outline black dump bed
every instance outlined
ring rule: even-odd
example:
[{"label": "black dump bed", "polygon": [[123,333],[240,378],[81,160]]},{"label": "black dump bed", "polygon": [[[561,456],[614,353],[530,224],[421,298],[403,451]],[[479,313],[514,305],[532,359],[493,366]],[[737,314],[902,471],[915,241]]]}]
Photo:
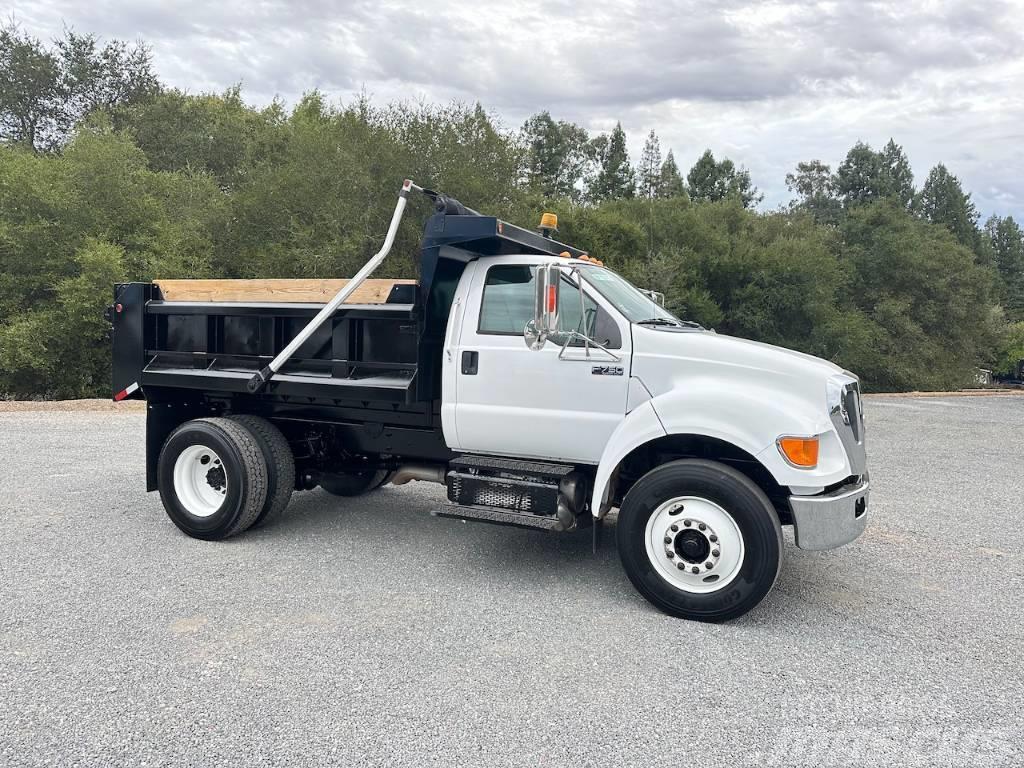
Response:
[{"label": "black dump bed", "polygon": [[[440,209],[426,224],[420,256],[418,284],[395,284],[383,304],[345,304],[301,347],[259,396],[298,402],[327,401],[397,406],[428,403],[440,398],[440,359],[452,298],[466,262],[483,255],[526,253],[579,255],[583,252],[537,233],[514,226],[493,217],[467,214],[453,215]],[[143,397],[147,390],[180,390],[231,396],[246,396],[249,379],[278,354],[323,307],[325,302],[236,301],[195,301],[167,300],[158,283],[126,283],[115,286],[115,302],[110,311],[113,328],[113,388],[115,399]]]}]

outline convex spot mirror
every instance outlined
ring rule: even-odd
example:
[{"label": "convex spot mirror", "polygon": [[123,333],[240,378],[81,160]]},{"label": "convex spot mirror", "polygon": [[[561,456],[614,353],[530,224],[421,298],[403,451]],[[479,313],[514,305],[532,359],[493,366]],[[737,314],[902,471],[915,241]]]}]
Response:
[{"label": "convex spot mirror", "polygon": [[550,263],[537,267],[534,317],[527,324],[524,330],[524,339],[529,349],[536,350],[542,349],[550,335],[559,333],[558,321],[559,295],[561,284],[561,271],[558,263]]}]

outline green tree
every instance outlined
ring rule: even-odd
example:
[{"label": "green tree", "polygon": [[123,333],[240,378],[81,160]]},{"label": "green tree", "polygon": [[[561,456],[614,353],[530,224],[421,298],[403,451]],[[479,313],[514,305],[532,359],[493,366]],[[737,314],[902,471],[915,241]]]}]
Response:
[{"label": "green tree", "polygon": [[880,196],[894,198],[901,207],[908,210],[912,208],[915,198],[914,177],[904,150],[891,137],[879,155],[879,163],[882,180]]},{"label": "green tree", "polygon": [[673,151],[670,149],[660,170],[660,176],[658,188],[660,197],[665,198],[681,197],[686,195],[684,182],[679,168],[674,157]]},{"label": "green tree", "polygon": [[234,189],[247,178],[249,166],[270,161],[282,150],[285,134],[282,128],[288,116],[279,102],[259,110],[248,107],[242,99],[240,86],[235,86],[220,94],[189,95],[177,90],[168,90],[146,100],[111,109],[114,126],[128,133],[146,156],[149,168],[158,171],[204,171],[213,175],[224,190]]},{"label": "green tree", "polygon": [[837,170],[835,185],[836,192],[846,207],[876,200],[883,196],[883,189],[881,157],[868,144],[858,141],[849,151]]},{"label": "green tree", "polygon": [[590,199],[597,201],[613,200],[634,197],[636,190],[636,182],[635,173],[630,163],[626,146],[626,135],[622,128],[621,123],[617,123],[610,136],[602,137],[594,144],[599,161],[599,169],[589,188]]},{"label": "green tree", "polygon": [[958,178],[949,172],[945,165],[940,163],[931,170],[919,195],[918,206],[921,214],[927,221],[944,226],[953,234],[960,243],[972,249],[976,252],[980,250],[980,234],[977,227],[979,215],[971,199],[969,193],[965,193]]},{"label": "green tree", "polygon": [[763,196],[752,183],[749,171],[743,168],[737,169],[732,161],[727,158],[717,163],[711,150],[707,149],[687,174],[687,186],[690,198],[694,201],[714,202],[730,198],[738,199],[745,208],[752,207],[762,200]]},{"label": "green tree", "polygon": [[912,171],[903,149],[890,138],[882,151],[876,152],[866,143],[859,141],[854,145],[838,168],[834,184],[836,193],[847,207],[892,197],[902,208],[911,209],[915,196]]},{"label": "green tree", "polygon": [[653,128],[647,138],[644,145],[638,170],[638,192],[640,197],[651,199],[661,196],[660,188],[661,180],[662,161],[659,140]]},{"label": "green tree", "polygon": [[582,193],[582,183],[593,160],[593,154],[587,132],[579,126],[565,121],[555,121],[547,110],[528,118],[521,131],[522,139],[526,147],[526,174],[528,186],[547,198],[561,197],[578,200]]},{"label": "green tree", "polygon": [[973,252],[956,241],[944,228],[919,220],[903,210],[895,201],[885,201],[853,209],[842,224],[842,258],[851,270],[849,294],[854,306],[870,320],[868,331],[860,343],[844,352],[844,364],[860,373],[878,389],[945,389],[963,387],[970,379],[973,367],[992,359],[999,331],[992,310],[989,272],[977,264]]},{"label": "green tree", "polygon": [[54,50],[47,50],[39,40],[24,33],[13,23],[0,29],[0,139],[25,144],[38,150],[53,149],[65,143],[76,124],[96,109],[109,109],[147,99],[156,93],[159,86],[152,69],[151,54],[147,47],[114,40],[101,47],[94,35],[80,35],[69,29],[55,43]]},{"label": "green tree", "polygon": [[818,160],[798,163],[795,173],[788,173],[785,180],[789,191],[798,195],[798,199],[791,204],[791,208],[808,212],[819,222],[830,224],[837,223],[841,210],[841,204],[836,195],[836,177],[832,174],[830,166]]},{"label": "green tree", "polygon": [[992,250],[995,265],[1000,277],[1002,302],[1011,320],[1019,321],[1024,319],[1024,233],[1012,217],[1001,218],[993,215],[985,222],[985,235]]},{"label": "green tree", "polygon": [[9,24],[0,29],[0,139],[6,142],[19,143],[38,149],[49,145],[61,114],[60,93],[60,69],[58,59],[43,47],[39,40],[21,32],[15,25]]}]

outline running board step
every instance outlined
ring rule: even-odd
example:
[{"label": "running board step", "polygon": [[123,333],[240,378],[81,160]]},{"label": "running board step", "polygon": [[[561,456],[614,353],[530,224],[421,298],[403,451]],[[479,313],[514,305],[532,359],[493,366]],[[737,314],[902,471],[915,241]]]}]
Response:
[{"label": "running board step", "polygon": [[535,478],[540,481],[556,482],[574,469],[573,465],[548,462],[539,462],[480,455],[463,455],[451,461],[449,465],[451,470],[461,473],[482,473]]},{"label": "running board step", "polygon": [[493,507],[477,506],[467,506],[455,504],[450,504],[431,512],[431,516],[484,522],[501,525],[558,531],[564,531],[564,525],[554,516],[543,516],[519,513]]}]

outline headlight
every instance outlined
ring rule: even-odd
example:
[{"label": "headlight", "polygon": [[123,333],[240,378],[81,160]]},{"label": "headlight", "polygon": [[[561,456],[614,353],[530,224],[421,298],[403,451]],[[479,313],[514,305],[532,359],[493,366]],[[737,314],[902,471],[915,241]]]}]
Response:
[{"label": "headlight", "polygon": [[[826,390],[826,402],[829,415],[833,418],[841,418],[844,425],[850,425],[851,418],[846,401],[846,389],[849,385],[858,383],[854,377],[843,374],[837,374],[827,379]],[[857,393],[856,387],[853,392]]]}]

